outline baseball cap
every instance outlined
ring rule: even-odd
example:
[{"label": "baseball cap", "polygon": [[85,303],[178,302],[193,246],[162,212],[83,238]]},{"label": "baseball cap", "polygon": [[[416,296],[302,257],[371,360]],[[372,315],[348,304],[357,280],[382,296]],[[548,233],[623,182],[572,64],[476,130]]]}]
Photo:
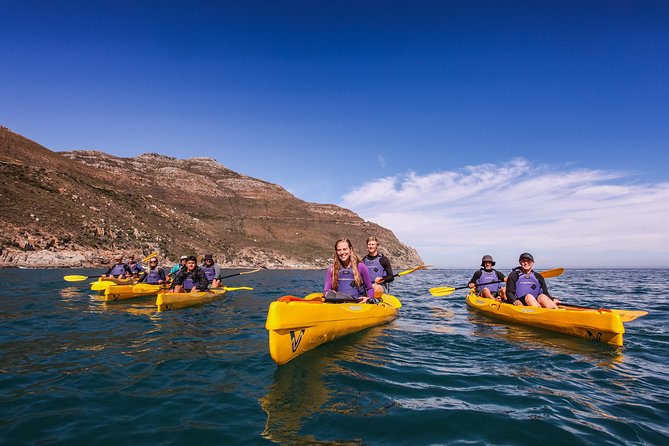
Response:
[{"label": "baseball cap", "polygon": [[525,252],[526,253],[522,253],[519,258],[519,261],[523,259],[528,259],[534,262],[534,260],[533,256],[529,253]]}]

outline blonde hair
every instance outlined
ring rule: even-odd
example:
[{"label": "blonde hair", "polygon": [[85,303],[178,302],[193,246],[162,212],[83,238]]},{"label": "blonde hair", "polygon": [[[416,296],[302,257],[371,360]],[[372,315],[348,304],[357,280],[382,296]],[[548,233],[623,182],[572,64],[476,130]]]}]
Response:
[{"label": "blonde hair", "polygon": [[360,288],[363,284],[362,279],[358,270],[358,264],[362,261],[355,251],[350,240],[346,238],[341,238],[335,242],[334,247],[335,251],[332,272],[332,287],[334,290],[338,290],[338,277],[340,269],[345,266],[341,262],[337,253],[337,246],[340,242],[344,242],[348,244],[351,253],[349,258],[350,266],[353,272],[356,287]]},{"label": "blonde hair", "polygon": [[377,244],[380,244],[379,239],[375,236],[369,236],[366,241],[366,243],[370,243],[368,242],[373,241],[377,242]]}]

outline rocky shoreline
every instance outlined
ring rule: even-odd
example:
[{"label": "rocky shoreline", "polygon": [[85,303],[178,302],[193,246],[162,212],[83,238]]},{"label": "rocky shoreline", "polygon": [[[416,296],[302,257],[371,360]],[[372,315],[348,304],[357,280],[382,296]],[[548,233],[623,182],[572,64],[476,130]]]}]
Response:
[{"label": "rocky shoreline", "polygon": [[[26,251],[10,249],[5,249],[0,252],[0,268],[21,268],[36,269],[59,268],[103,268],[108,267],[115,252],[107,251],[80,251],[66,250],[54,251],[46,250]],[[221,266],[227,268],[254,268],[261,267],[271,269],[323,269],[327,267],[328,261],[324,259],[311,263],[296,262],[281,256],[271,258],[263,252],[255,261],[244,261],[232,263],[218,261]],[[162,258],[161,266],[171,266],[175,263]],[[149,255],[144,253],[134,253],[138,255]]]}]

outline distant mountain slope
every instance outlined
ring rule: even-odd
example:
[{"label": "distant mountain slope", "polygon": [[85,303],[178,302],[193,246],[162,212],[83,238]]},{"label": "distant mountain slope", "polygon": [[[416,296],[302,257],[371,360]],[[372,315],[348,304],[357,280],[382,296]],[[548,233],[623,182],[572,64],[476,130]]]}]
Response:
[{"label": "distant mountain slope", "polygon": [[208,158],[179,159],[151,153],[132,158],[121,158],[95,151],[53,152],[0,126],[0,194],[3,204],[0,211],[0,266],[97,266],[107,263],[110,255],[116,252],[142,254],[157,251],[174,262],[178,255],[213,253],[224,266],[250,266],[261,265],[271,268],[323,268],[331,261],[334,241],[342,236],[350,238],[360,254],[365,254],[364,241],[368,235],[377,235],[382,241],[383,252],[390,256],[397,268],[416,266],[422,262],[416,251],[400,242],[391,231],[361,219],[357,214],[337,206],[304,202],[277,185],[239,174]]}]

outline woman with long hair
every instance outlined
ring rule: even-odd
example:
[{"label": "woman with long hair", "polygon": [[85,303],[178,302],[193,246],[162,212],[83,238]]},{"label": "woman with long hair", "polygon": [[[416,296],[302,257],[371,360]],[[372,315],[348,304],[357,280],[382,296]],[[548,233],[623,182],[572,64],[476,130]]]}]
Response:
[{"label": "woman with long hair", "polygon": [[357,298],[362,298],[361,302],[367,302],[367,300],[374,297],[374,292],[373,285],[370,278],[368,269],[355,252],[349,239],[343,238],[336,241],[335,246],[335,252],[333,258],[333,263],[328,269],[324,289],[324,294],[331,290],[336,292],[345,294]]}]

